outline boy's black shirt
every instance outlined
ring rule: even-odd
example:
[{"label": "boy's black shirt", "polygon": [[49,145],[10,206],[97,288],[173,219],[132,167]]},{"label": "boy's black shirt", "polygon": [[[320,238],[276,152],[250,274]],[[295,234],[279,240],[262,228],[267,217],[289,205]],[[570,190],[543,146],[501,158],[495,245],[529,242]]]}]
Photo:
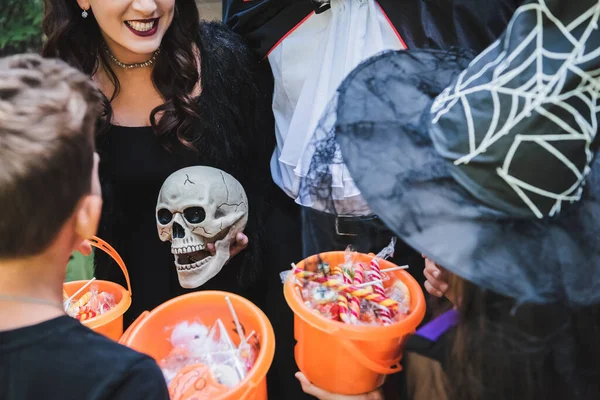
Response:
[{"label": "boy's black shirt", "polygon": [[86,328],[78,321],[67,316],[63,316],[35,325],[8,331],[0,331],[0,400],[66,399],[97,400],[103,399],[120,400],[146,399],[151,400],[168,400],[169,396],[165,381],[159,368],[153,359],[118,344]]}]

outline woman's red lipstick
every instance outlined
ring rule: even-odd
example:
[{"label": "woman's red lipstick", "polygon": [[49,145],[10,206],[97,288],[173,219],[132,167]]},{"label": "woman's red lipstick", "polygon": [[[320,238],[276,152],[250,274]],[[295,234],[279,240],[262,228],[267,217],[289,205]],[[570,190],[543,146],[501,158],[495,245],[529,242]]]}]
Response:
[{"label": "woman's red lipstick", "polygon": [[[155,19],[137,20],[126,21],[125,24],[129,29],[133,33],[138,36],[142,37],[146,37],[154,35],[158,29],[158,24],[159,18],[153,18]],[[152,23],[153,25],[151,29],[143,31],[135,28],[137,24],[147,24]]]}]

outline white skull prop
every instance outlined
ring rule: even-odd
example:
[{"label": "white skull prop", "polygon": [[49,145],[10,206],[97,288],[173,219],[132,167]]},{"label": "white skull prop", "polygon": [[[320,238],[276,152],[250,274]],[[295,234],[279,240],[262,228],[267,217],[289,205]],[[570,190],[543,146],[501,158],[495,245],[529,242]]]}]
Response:
[{"label": "white skull prop", "polygon": [[[221,170],[204,166],[195,166],[176,171],[165,180],[159,194],[156,210],[156,218],[159,237],[163,241],[170,241],[180,284],[183,288],[197,288],[218,274],[230,257],[230,244],[235,241],[235,236],[245,228],[248,214],[248,201],[243,187],[235,178]],[[215,243],[216,253],[213,257],[207,248],[208,243]]]}]

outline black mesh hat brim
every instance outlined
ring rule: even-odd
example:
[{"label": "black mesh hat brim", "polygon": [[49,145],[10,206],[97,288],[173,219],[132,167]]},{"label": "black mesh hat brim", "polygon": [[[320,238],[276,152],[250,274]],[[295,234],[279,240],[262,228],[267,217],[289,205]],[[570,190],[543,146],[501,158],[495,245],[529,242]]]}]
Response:
[{"label": "black mesh hat brim", "polygon": [[424,50],[386,53],[373,58],[360,65],[344,82],[338,91],[335,132],[346,165],[356,185],[372,210],[405,242],[455,274],[481,287],[515,299],[519,302],[546,303],[565,302],[572,305],[585,305],[600,302],[600,222],[600,160],[594,160],[581,202],[564,206],[558,217],[542,219],[517,218],[495,210],[478,201],[451,176],[449,164],[437,154],[429,134],[431,101],[466,67],[466,58],[457,54]]}]

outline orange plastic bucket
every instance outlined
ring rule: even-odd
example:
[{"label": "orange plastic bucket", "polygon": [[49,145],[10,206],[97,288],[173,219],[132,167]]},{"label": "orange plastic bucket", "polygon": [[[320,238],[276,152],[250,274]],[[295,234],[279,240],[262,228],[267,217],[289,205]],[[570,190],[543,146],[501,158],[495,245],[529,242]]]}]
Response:
[{"label": "orange plastic bucket", "polygon": [[[94,237],[88,240],[91,245],[106,252],[114,259],[124,273],[128,288],[127,290],[120,285],[114,282],[99,280],[95,280],[93,284],[97,286],[99,292],[105,292],[113,294],[116,306],[107,312],[103,314],[88,320],[82,321],[82,324],[99,333],[115,341],[119,340],[123,333],[123,315],[129,308],[131,304],[131,287],[128,272],[122,259],[118,253],[107,243],[101,239]],[[63,287],[68,296],[72,295],[89,281],[81,281],[65,282]]]},{"label": "orange plastic bucket", "polygon": [[[288,304],[295,314],[294,319],[295,338],[297,342],[295,349],[295,358],[299,368],[312,383],[326,391],[348,395],[357,395],[372,391],[382,385],[387,375],[401,371],[400,363],[405,343],[409,335],[413,333],[424,317],[426,308],[423,292],[416,280],[404,270],[387,272],[390,279],[383,283],[387,286],[400,279],[408,288],[411,296],[411,311],[404,320],[385,326],[366,326],[352,325],[330,320],[316,313],[305,305],[291,275],[284,284],[284,294]],[[344,263],[344,252],[329,252],[320,254],[322,261],[332,266]],[[316,255],[297,264],[298,268],[303,269],[307,266],[315,266],[319,263]],[[356,261],[369,263],[374,255],[357,254]],[[388,261],[379,261],[382,270],[396,266]]]},{"label": "orange plastic bucket", "polygon": [[255,331],[260,343],[260,350],[253,367],[244,380],[224,395],[213,400],[267,400],[266,375],[271,365],[274,356],[275,344],[275,336],[270,322],[263,312],[255,305],[243,297],[230,293],[218,291],[203,291],[186,294],[167,301],[150,312],[144,313],[130,326],[121,339],[120,343],[152,357],[158,362],[165,358],[173,348],[170,342],[171,330],[167,329],[174,326],[183,321],[191,321],[197,318],[208,326],[212,325],[219,317],[227,328],[231,328],[230,335],[235,344],[239,344],[239,336],[233,331],[235,327],[225,297],[229,297],[246,334]]}]

